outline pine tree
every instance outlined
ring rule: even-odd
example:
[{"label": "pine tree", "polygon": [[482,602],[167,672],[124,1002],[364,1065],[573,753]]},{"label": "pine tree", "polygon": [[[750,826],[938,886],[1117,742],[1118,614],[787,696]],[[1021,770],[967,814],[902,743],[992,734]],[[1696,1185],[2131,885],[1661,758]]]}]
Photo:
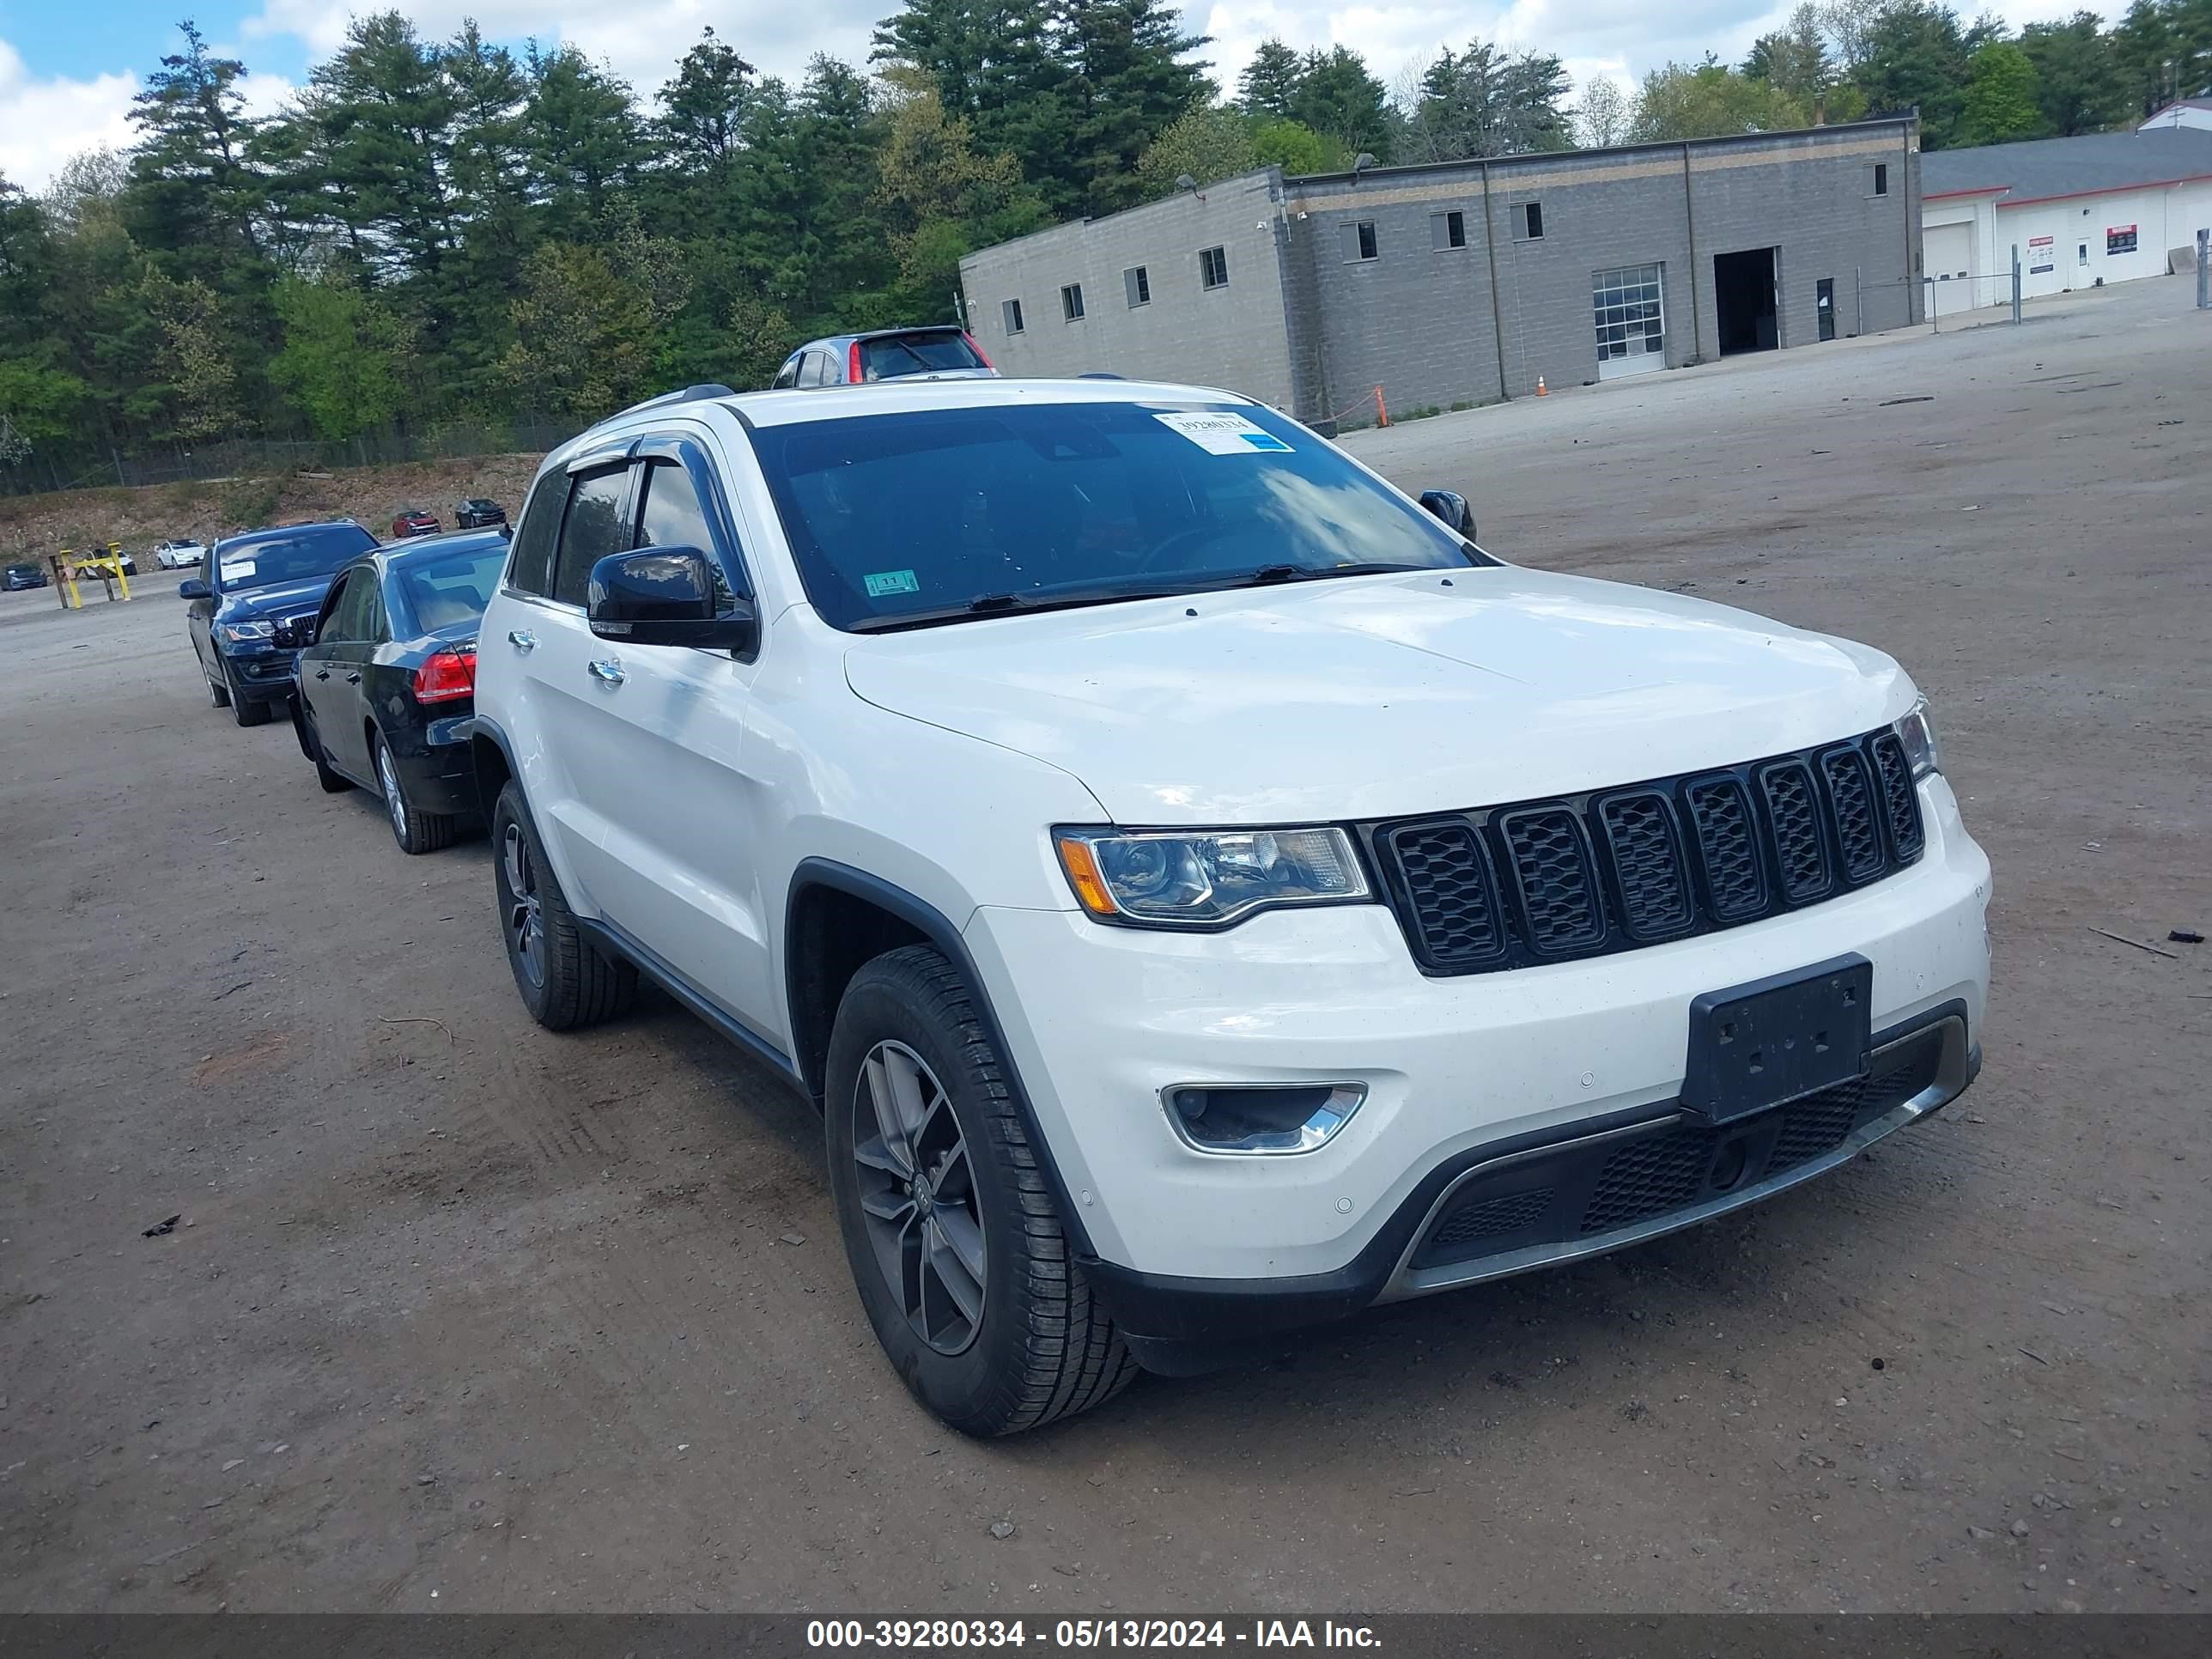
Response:
[{"label": "pine tree", "polygon": [[1239,102],[1249,113],[1291,119],[1304,70],[1303,61],[1296,52],[1279,40],[1272,38],[1261,43],[1239,78]]}]

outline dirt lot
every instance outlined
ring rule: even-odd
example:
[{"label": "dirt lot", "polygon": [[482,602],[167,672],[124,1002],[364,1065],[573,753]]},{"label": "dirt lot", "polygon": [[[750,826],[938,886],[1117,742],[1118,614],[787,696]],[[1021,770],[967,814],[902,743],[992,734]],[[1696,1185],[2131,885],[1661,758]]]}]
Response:
[{"label": "dirt lot", "polygon": [[1692,592],[1873,641],[1905,659],[1935,699],[1952,774],[1996,866],[1997,976],[1983,1081],[1949,1114],[1820,1183],[1741,1217],[1589,1265],[1399,1308],[1291,1347],[1263,1369],[1137,1387],[1097,1416],[1009,1443],[964,1443],[922,1415],[878,1360],[840,1258],[808,1110],[665,1001],[611,1030],[562,1039],[526,1022],[501,958],[483,843],[405,860],[364,798],[321,796],[284,726],[241,732],[208,707],[163,579],[132,604],[64,616],[46,592],[0,604],[0,846],[8,851],[0,963],[0,1601],[7,1608],[732,1608],[908,1611],[2203,1607],[2212,1569],[2207,1068],[2212,1059],[2212,947],[2165,943],[2169,927],[2211,928],[2212,416],[2197,386],[2212,335],[2179,281],[2034,312],[2029,327],[1842,344],[1428,422],[1355,441],[1408,483],[1461,483],[1508,557]]}]

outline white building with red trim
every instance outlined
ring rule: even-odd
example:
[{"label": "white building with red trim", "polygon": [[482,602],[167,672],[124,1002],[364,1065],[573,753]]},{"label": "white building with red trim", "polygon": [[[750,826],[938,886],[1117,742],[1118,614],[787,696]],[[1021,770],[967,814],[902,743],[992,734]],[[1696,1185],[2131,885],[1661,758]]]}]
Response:
[{"label": "white building with red trim", "polygon": [[2193,270],[2195,233],[2212,225],[2212,128],[2170,125],[2148,130],[1926,152],[1923,155],[1923,264],[1932,315],[1941,317],[1978,307],[2009,304],[2012,251],[2019,251],[2024,295],[2031,297]]}]

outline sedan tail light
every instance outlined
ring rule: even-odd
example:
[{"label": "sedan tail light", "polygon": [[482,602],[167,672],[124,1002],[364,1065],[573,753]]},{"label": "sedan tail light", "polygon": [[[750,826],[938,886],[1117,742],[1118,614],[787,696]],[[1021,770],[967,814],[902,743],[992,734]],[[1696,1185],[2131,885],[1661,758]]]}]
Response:
[{"label": "sedan tail light", "polygon": [[466,647],[442,648],[428,656],[415,671],[412,693],[419,703],[446,702],[472,696],[477,656],[474,644]]}]

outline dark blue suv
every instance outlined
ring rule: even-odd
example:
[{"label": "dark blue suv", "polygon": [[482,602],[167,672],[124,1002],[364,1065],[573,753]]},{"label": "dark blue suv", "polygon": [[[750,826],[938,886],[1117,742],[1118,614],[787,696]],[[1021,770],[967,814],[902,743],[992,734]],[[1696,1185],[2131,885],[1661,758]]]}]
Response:
[{"label": "dark blue suv", "polygon": [[308,639],[334,574],[356,556],[378,545],[375,538],[356,522],[345,520],[253,531],[221,540],[213,546],[200,576],[182,581],[178,594],[190,602],[189,635],[216,708],[230,707],[240,726],[263,725],[291,694],[294,659]]}]

